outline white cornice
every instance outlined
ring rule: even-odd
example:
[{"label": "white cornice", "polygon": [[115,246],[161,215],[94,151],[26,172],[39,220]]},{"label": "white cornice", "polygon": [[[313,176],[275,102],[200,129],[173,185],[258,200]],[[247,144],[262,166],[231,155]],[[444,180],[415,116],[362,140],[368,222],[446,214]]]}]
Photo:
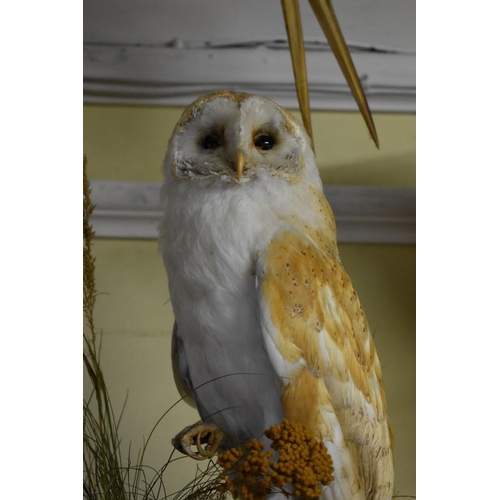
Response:
[{"label": "white cornice", "polygon": [[[280,2],[265,0],[219,0],[215,1],[181,0],[85,0],[84,7],[83,90],[86,103],[186,106],[198,96],[221,89],[246,92],[267,96],[288,109],[298,109],[291,59]],[[375,112],[415,112],[416,77],[415,36],[415,0],[335,0],[335,9],[371,109]],[[357,110],[356,105],[344,77],[316,18],[307,2],[299,2],[305,44],[310,102],[312,110]]]},{"label": "white cornice", "polygon": [[[415,188],[399,188],[352,186],[325,186],[325,194],[332,207],[336,218],[339,242],[360,243],[381,243],[414,244],[416,240],[416,213]],[[157,227],[162,213],[159,202],[160,182],[93,181],[91,185],[93,202],[96,206],[92,219],[92,224],[98,238],[157,239]]]},{"label": "white cornice", "polygon": [[[294,109],[298,107],[289,51],[265,47],[249,48],[177,48],[153,46],[108,45],[107,44],[84,44],[83,61],[83,77],[84,103],[101,103],[186,106],[200,95],[223,89],[253,93],[267,96],[286,108]],[[415,112],[415,55],[410,53],[399,53],[360,51],[352,53],[352,57],[362,82],[371,110],[375,112]],[[332,54],[321,49],[307,53],[309,89],[311,108],[322,110],[357,110],[356,105],[348,86]]]}]

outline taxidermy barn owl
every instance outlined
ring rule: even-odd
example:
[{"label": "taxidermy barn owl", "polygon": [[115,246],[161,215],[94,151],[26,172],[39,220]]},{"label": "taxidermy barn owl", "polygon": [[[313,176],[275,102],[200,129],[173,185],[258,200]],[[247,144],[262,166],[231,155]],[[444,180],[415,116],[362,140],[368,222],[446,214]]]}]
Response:
[{"label": "taxidermy barn owl", "polygon": [[286,419],[306,426],[325,444],[334,462],[335,480],[323,490],[322,499],[390,499],[393,491],[393,453],[380,365],[363,309],[338,254],[334,216],[325,198],[310,141],[302,126],[288,113],[269,99],[243,93],[223,91],[199,98],[183,114],[172,135],[164,164],[165,183],[161,192],[165,211],[160,227],[160,248],[168,274],[171,299],[176,322],[173,330],[172,351],[175,380],[182,394],[191,394],[203,422],[177,437],[177,445],[186,453],[194,455],[188,446],[196,441],[205,440],[212,455],[221,441],[226,448],[262,437],[264,430]]}]

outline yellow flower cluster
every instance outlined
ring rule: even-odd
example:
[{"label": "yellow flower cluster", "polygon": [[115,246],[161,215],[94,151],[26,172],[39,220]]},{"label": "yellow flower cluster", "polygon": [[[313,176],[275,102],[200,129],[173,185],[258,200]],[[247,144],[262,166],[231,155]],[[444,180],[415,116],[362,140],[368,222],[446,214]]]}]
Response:
[{"label": "yellow flower cluster", "polygon": [[[235,498],[240,495],[243,500],[265,500],[267,494],[278,491],[288,496],[293,495],[306,500],[318,499],[321,494],[321,484],[326,485],[333,481],[333,465],[332,460],[324,444],[316,439],[306,427],[285,420],[280,424],[267,430],[264,434],[272,441],[270,450],[265,453],[263,442],[254,439],[243,448],[233,448],[218,456],[218,463],[224,470],[219,478],[224,481],[221,486]],[[277,460],[271,460],[274,454],[273,450],[277,450],[279,455]]]}]

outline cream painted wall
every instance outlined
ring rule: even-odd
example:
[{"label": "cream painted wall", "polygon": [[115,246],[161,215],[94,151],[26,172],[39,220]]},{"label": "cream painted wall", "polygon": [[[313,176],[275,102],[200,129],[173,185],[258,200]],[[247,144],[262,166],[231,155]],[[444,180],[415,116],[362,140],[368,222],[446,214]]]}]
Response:
[{"label": "cream painted wall", "polygon": [[[311,113],[318,165],[324,182],[329,184],[394,186],[407,187],[415,186],[415,116],[400,114],[373,114],[380,141],[380,152],[373,145],[361,116],[356,113],[338,112],[316,112]],[[108,106],[86,105],[84,109],[84,150],[88,157],[90,177],[96,179],[143,180],[161,180],[161,166],[169,137],[182,112],[181,108],[172,108],[133,106]]]},{"label": "cream painted wall", "polygon": [[[166,409],[178,400],[170,366],[170,338],[173,318],[168,295],[167,280],[155,241],[97,240],[93,246],[97,261],[97,287],[100,292],[96,312],[96,323],[103,333],[102,363],[116,411],[120,409],[128,392],[128,399],[120,429],[125,453],[132,441],[132,457]],[[342,260],[358,291],[370,322],[383,368],[389,411],[396,440],[396,493],[415,495],[415,246],[340,245]],[[362,121],[357,114],[315,112],[313,116],[318,162],[324,181],[328,183],[400,186],[415,186],[415,116],[376,114],[375,119],[381,142],[381,152],[370,143]],[[160,180],[160,167],[168,138],[180,114],[180,109],[110,106],[84,106],[84,150],[88,158],[90,179]],[[195,410],[181,401],[160,423],[148,448],[146,463],[159,468],[171,453],[170,437],[198,418]],[[170,493],[191,480],[197,464],[183,458],[170,465],[165,478]],[[87,379],[83,394],[88,394],[89,388]]]}]

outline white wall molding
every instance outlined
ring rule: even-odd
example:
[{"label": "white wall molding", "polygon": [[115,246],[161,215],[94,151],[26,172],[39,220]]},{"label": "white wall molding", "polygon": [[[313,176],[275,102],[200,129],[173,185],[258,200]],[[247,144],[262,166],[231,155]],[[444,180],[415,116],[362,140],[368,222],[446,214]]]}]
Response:
[{"label": "white wall molding", "polygon": [[[83,60],[84,64],[84,103],[105,103],[186,106],[199,96],[222,88],[235,91],[243,91],[267,96],[286,108],[298,109],[290,55],[288,51],[267,46],[238,48],[211,47],[197,48],[176,48],[161,46],[133,46],[118,44],[100,44],[84,44]],[[415,112],[415,55],[410,53],[375,52],[367,50],[353,52],[352,57],[363,84],[372,111],[405,112]],[[335,110],[357,110],[356,104],[332,53],[324,50],[310,50],[307,55],[310,100],[312,109]]]},{"label": "white wall molding", "polygon": [[[398,188],[355,186],[325,186],[325,194],[332,207],[336,218],[339,242],[414,244],[416,240],[416,211],[415,188]],[[92,200],[96,207],[91,221],[98,238],[108,238],[157,239],[157,227],[162,213],[159,202],[160,182],[92,181]]]},{"label": "white wall molding", "polygon": [[[83,96],[86,103],[102,103],[186,106],[200,95],[222,89],[266,95],[288,109],[298,109],[291,60],[280,1],[274,0],[220,0],[214,1],[182,0],[85,0],[84,5]],[[337,15],[372,111],[415,112],[416,75],[415,40],[415,0],[334,0]],[[311,106],[312,110],[357,110],[355,102],[310,5],[304,0],[300,8],[304,35]]]}]

